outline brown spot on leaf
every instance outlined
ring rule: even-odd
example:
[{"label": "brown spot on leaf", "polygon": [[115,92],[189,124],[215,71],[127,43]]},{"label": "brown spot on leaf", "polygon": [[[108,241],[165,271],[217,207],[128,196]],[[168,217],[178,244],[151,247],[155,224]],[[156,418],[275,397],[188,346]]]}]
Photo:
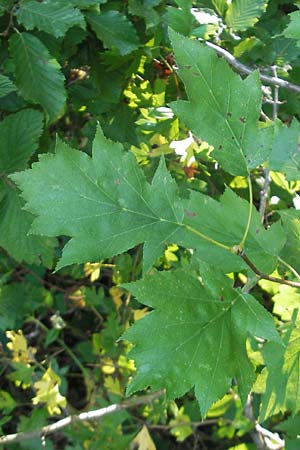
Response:
[{"label": "brown spot on leaf", "polygon": [[223,146],[222,148],[222,145],[219,145],[218,148],[220,150],[222,150]]},{"label": "brown spot on leaf", "polygon": [[120,185],[121,183],[120,179],[118,178],[114,180],[114,182],[116,185]]},{"label": "brown spot on leaf", "polygon": [[223,303],[224,299],[224,296],[222,294],[219,298],[221,302],[222,301]]},{"label": "brown spot on leaf", "polygon": [[195,212],[190,211],[186,209],[184,209],[184,213],[186,217],[193,217],[197,216],[197,213]]},{"label": "brown spot on leaf", "polygon": [[227,116],[228,118],[232,117],[232,113],[231,112],[227,112]]},{"label": "brown spot on leaf", "polygon": [[244,117],[240,117],[239,119],[242,123],[246,123],[246,118]]}]

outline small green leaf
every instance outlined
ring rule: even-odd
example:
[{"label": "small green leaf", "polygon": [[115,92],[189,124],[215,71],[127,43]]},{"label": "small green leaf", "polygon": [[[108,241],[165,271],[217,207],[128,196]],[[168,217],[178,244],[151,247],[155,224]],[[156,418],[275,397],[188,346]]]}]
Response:
[{"label": "small green leaf", "polygon": [[283,172],[286,176],[287,180],[298,180],[300,177],[300,123],[294,118],[289,128],[280,121],[275,122],[275,132],[273,146],[270,156],[269,162],[269,166],[271,170]]},{"label": "small green leaf", "polygon": [[47,49],[38,38],[28,33],[15,33],[10,39],[10,52],[13,60],[16,80],[16,84],[19,89],[20,93],[25,99],[41,105],[44,109],[50,121],[54,121],[63,113],[65,105],[66,94],[64,86],[64,77],[60,70],[60,67],[56,60],[52,58]]},{"label": "small green leaf", "polygon": [[40,3],[39,2],[33,1],[23,4],[21,3],[20,7],[17,12],[17,19],[28,31],[36,28],[47,33],[49,33],[58,38],[59,37],[64,36],[68,29],[76,25],[78,25],[84,28],[85,24],[84,17],[78,9],[74,9],[71,5],[63,5],[64,2],[54,1],[53,0]]},{"label": "small green leaf", "polygon": [[266,9],[269,0],[232,0],[229,5],[227,11],[225,20],[228,26],[234,30],[232,31],[243,31],[253,26],[257,22],[259,18]]},{"label": "small green leaf", "polygon": [[265,384],[262,401],[260,416],[260,420],[264,421],[269,417],[280,412],[284,413],[290,410],[294,415],[300,408],[300,327],[298,321],[296,324],[291,326],[286,332],[283,340],[285,344],[285,348],[280,347],[274,343],[268,343],[263,352],[266,366],[261,373],[260,378],[265,378]]},{"label": "small green leaf", "polygon": [[179,75],[184,82],[189,100],[172,102],[171,106],[174,111],[197,136],[214,146],[213,156],[223,167],[226,171],[234,175],[247,175],[250,170],[266,160],[270,151],[270,141],[271,137],[269,128],[258,128],[258,123],[261,107],[261,88],[258,73],[254,72],[244,80],[230,68],[224,60],[218,57],[214,51],[202,45],[198,42],[188,39],[170,30],[170,35],[175,53],[176,62],[179,66]]},{"label": "small green leaf", "polygon": [[2,390],[0,390],[0,410],[1,410],[3,414],[9,414],[17,405],[17,403],[9,393],[9,392]]},{"label": "small green leaf", "polygon": [[280,341],[274,326],[272,316],[251,296],[233,288],[230,281],[225,275],[221,275],[210,267],[206,267],[202,273],[203,285],[193,273],[187,271],[161,272],[137,282],[123,285],[127,289],[142,303],[155,310],[133,325],[125,334],[123,338],[133,343],[134,347],[130,354],[135,360],[137,367],[137,374],[128,387],[129,394],[149,386],[156,390],[165,386],[169,399],[181,396],[194,386],[203,417],[213,402],[225,395],[231,385],[232,379],[236,376],[242,397],[244,402],[255,378],[254,372],[246,352],[246,340],[248,335],[276,341]]},{"label": "small green leaf", "polygon": [[214,8],[220,16],[224,16],[223,15],[227,7],[228,3],[226,0],[211,0]]},{"label": "small green leaf", "polygon": [[0,75],[0,98],[5,96],[10,93],[16,90],[16,88],[12,82],[8,77],[1,74]]},{"label": "small green leaf", "polygon": [[283,260],[291,265],[294,269],[300,273],[300,260],[299,256],[300,252],[300,212],[296,210],[291,209],[289,210],[284,210],[280,211],[281,219],[286,236],[286,242],[281,252],[280,251],[280,256]]},{"label": "small green leaf", "polygon": [[17,170],[21,170],[25,168],[30,157],[36,151],[39,137],[41,136],[43,124],[43,115],[38,111],[30,109],[24,109],[24,110],[8,116],[0,123],[0,133],[1,137],[0,144],[0,173],[10,173]]},{"label": "small green leaf", "polygon": [[88,13],[87,16],[88,21],[98,37],[103,43],[106,48],[111,49],[116,48],[122,56],[130,53],[134,50],[137,49],[140,44],[135,28],[129,20],[123,15],[117,11],[113,10],[98,13]]},{"label": "small green leaf", "polygon": [[30,264],[34,263],[39,264],[43,264],[47,267],[51,267],[53,259],[56,243],[55,239],[42,236],[34,236],[29,234],[30,229],[34,216],[28,212],[24,210],[24,201],[21,199],[17,190],[10,187],[6,187],[4,197],[0,203],[0,245],[7,250],[10,255],[19,262],[25,261]]},{"label": "small green leaf", "polygon": [[290,22],[286,29],[285,29],[283,33],[285,37],[299,40],[300,38],[300,11],[295,11],[289,14],[290,20]]}]

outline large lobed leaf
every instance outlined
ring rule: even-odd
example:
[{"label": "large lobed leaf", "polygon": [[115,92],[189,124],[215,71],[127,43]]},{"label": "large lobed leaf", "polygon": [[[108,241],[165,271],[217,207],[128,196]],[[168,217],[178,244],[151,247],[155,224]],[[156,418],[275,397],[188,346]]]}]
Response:
[{"label": "large lobed leaf", "polygon": [[96,261],[125,251],[144,241],[144,266],[147,270],[161,253],[165,241],[169,240],[179,226],[183,215],[182,208],[176,206],[176,186],[162,161],[150,186],[131,153],[123,153],[121,144],[116,144],[105,138],[99,127],[94,143],[92,159],[85,153],[71,149],[62,143],[58,143],[55,155],[41,155],[39,163],[33,165],[32,170],[13,175],[12,179],[20,185],[28,203],[26,208],[34,214],[40,216],[34,221],[32,232],[49,236],[64,235],[73,237],[65,247],[59,267],[77,262]]},{"label": "large lobed leaf", "polygon": [[171,102],[171,107],[184,123],[199,137],[205,140],[214,146],[213,156],[223,167],[226,171],[234,175],[247,175],[251,169],[265,161],[269,153],[272,134],[272,128],[258,128],[258,123],[261,107],[261,88],[258,73],[254,72],[244,80],[229,67],[227,62],[217,56],[214,51],[197,42],[170,31],[170,35],[175,53],[175,58],[179,68],[179,75],[184,83],[189,101],[181,101]]},{"label": "large lobed leaf", "polygon": [[137,282],[123,285],[142,302],[155,310],[131,327],[123,337],[133,343],[134,347],[130,353],[135,360],[138,371],[128,387],[129,394],[150,386],[154,389],[165,387],[169,398],[175,398],[183,395],[194,386],[203,417],[213,402],[223,396],[230,387],[235,376],[244,402],[255,378],[254,370],[247,356],[246,343],[248,335],[280,342],[271,315],[250,295],[232,288],[230,280],[224,275],[219,275],[215,269],[206,265],[201,272],[202,282],[191,272],[179,270],[175,272],[160,272]]},{"label": "large lobed leaf", "polygon": [[[228,189],[222,198],[220,203],[200,193],[192,192],[189,200],[181,200],[178,195],[176,185],[166,168],[163,158],[150,185],[147,181],[132,154],[123,152],[122,145],[107,140],[99,127],[94,143],[92,159],[84,153],[70,148],[62,143],[58,143],[55,155],[49,154],[40,156],[40,161],[34,164],[31,170],[15,174],[11,177],[21,188],[27,202],[26,209],[37,217],[32,226],[32,233],[49,236],[66,235],[72,238],[65,247],[62,258],[58,267],[75,263],[97,260],[113,256],[129,249],[140,243],[144,243],[144,270],[148,270],[160,255],[167,242],[175,242],[198,251],[199,258],[222,267],[224,271],[241,270],[247,267],[240,257],[231,253],[231,247],[240,244],[246,227],[250,205]],[[267,232],[261,224],[258,213],[253,210],[253,218],[244,249],[262,271],[272,272],[276,261],[276,257],[284,244],[285,238],[280,224],[275,224]]]},{"label": "large lobed leaf", "polygon": [[64,111],[66,96],[64,85],[64,77],[60,70],[58,62],[49,54],[48,50],[38,38],[28,33],[15,33],[10,39],[10,53],[13,59],[16,84],[21,95],[27,100],[41,105],[44,109],[50,121],[57,119]]}]

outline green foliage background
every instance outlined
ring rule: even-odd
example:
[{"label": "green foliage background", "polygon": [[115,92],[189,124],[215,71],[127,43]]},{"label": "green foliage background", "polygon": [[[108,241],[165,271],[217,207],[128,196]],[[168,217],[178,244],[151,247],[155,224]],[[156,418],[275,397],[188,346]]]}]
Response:
[{"label": "green foliage background", "polygon": [[[208,0],[204,1],[116,0],[0,0],[0,338],[1,342],[0,425],[3,434],[35,430],[68,415],[121,402],[127,396],[164,388],[165,394],[150,403],[126,409],[99,421],[77,423],[49,436],[7,445],[10,449],[113,449],[256,449],[257,422],[280,439],[278,448],[299,449],[300,373],[299,320],[300,224],[299,203],[300,177],[300,93],[280,87],[278,101],[275,85],[262,85],[257,70],[243,78],[205,44],[206,40],[228,50],[238,61],[264,73],[300,85],[300,2],[284,0]],[[264,209],[261,192],[267,196]]]}]

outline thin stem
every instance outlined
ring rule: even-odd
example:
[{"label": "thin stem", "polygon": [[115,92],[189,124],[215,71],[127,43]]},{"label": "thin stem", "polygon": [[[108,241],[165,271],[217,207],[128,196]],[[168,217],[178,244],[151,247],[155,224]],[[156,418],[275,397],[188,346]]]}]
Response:
[{"label": "thin stem", "polygon": [[252,217],[253,203],[253,196],[252,185],[250,176],[248,177],[249,195],[249,207],[248,218],[245,231],[241,241],[239,245],[240,250],[242,250],[244,247],[245,242],[247,238],[251,224]]},{"label": "thin stem", "polygon": [[[71,349],[67,346],[63,340],[58,337],[57,336],[56,340],[63,348],[68,354],[81,371],[86,379],[87,377],[88,379],[88,372]],[[32,316],[26,321],[31,321],[37,323],[43,330],[47,332],[49,331],[48,327],[44,325],[41,321],[36,318]]]},{"label": "thin stem", "polygon": [[280,257],[278,256],[277,258],[279,262],[290,270],[295,276],[299,281],[300,279],[300,274],[289,264]]},{"label": "thin stem", "polygon": [[189,225],[183,224],[183,225],[186,229],[200,237],[210,243],[226,250],[232,252],[232,247],[224,244],[215,240],[214,239],[207,236]]},{"label": "thin stem", "polygon": [[0,437],[0,445],[14,443],[36,438],[42,438],[63,428],[73,423],[85,421],[95,420],[107,415],[118,412],[118,411],[136,406],[148,403],[160,397],[164,394],[164,389],[156,392],[143,396],[130,399],[119,404],[113,404],[107,407],[91,411],[84,412],[77,415],[69,416],[58,421],[50,425],[48,425],[37,430],[28,432],[23,432],[7,435]]},{"label": "thin stem", "polygon": [[[230,53],[226,50],[208,41],[203,41],[207,46],[213,49],[220,55],[224,57],[238,72],[246,74],[250,74],[255,70],[241,63]],[[300,91],[300,86],[289,82],[283,79],[276,77],[269,76],[259,73],[260,79],[267,84],[277,85],[277,86],[299,93]]]},{"label": "thin stem", "polygon": [[[261,222],[264,223],[265,219],[265,214],[268,196],[268,193],[270,185],[271,180],[270,176],[270,172],[268,168],[264,168],[264,184],[263,188],[260,193],[260,199],[259,212],[261,216]],[[274,89],[274,93],[272,105],[273,105],[273,112],[272,117],[274,122],[275,122],[278,116],[279,96],[279,86],[275,84]],[[277,78],[277,70],[276,66],[272,66],[272,69],[274,77]]]},{"label": "thin stem", "polygon": [[262,279],[266,279],[266,280],[281,284],[283,284],[294,287],[300,287],[300,282],[297,282],[283,279],[271,276],[268,275],[260,271],[249,259],[244,252],[241,252],[240,255],[241,257],[246,263],[253,271],[255,273]]}]

